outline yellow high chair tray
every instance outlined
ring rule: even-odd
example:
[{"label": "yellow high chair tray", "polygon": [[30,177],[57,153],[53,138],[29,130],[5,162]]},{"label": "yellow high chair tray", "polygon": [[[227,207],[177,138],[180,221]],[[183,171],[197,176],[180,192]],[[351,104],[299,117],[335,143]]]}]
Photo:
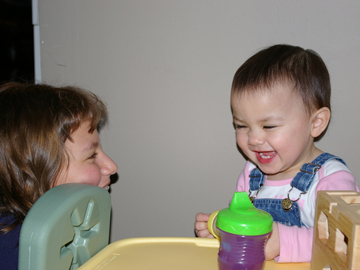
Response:
[{"label": "yellow high chair tray", "polygon": [[[220,242],[216,239],[194,238],[184,238],[176,237],[172,238],[158,237],[156,238],[133,238],[116,241],[107,246],[78,269],[81,270],[119,270],[123,269],[130,270],[170,270],[168,269],[177,270],[218,270],[217,256]],[[310,270],[310,263],[304,263],[278,264],[273,261],[266,261],[264,270],[287,270],[291,269],[298,270]]]}]

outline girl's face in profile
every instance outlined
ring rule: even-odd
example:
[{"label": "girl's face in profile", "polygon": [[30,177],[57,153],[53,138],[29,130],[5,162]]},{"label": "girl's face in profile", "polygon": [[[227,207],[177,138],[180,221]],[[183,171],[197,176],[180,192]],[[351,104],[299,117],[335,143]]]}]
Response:
[{"label": "girl's face in profile", "polygon": [[92,185],[107,188],[110,184],[110,176],[116,173],[117,169],[116,163],[108,156],[104,152],[101,147],[97,129],[92,133],[88,132],[91,123],[87,121],[82,123],[72,136],[73,141],[66,140],[65,147],[68,154],[68,162],[64,164],[64,168],[60,173],[54,186],[69,183],[79,183]]}]

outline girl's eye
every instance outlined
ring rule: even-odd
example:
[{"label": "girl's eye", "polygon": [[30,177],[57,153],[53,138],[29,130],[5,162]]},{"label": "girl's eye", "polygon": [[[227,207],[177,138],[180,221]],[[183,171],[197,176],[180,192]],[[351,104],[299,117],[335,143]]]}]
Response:
[{"label": "girl's eye", "polygon": [[246,128],[246,126],[244,125],[239,125],[235,124],[234,127],[235,125],[235,129],[239,129]]},{"label": "girl's eye", "polygon": [[97,155],[97,153],[93,153],[88,159],[94,159]]},{"label": "girl's eye", "polygon": [[267,129],[273,129],[277,127],[275,126],[265,126],[262,128]]}]

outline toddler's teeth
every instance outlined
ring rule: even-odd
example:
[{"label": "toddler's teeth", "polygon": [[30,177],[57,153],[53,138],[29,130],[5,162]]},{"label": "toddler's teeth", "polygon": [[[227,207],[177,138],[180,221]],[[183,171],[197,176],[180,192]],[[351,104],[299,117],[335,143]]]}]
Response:
[{"label": "toddler's teeth", "polygon": [[269,159],[273,157],[274,155],[274,153],[273,153],[270,155],[266,155],[263,153],[259,153],[261,157],[261,158],[265,159]]}]

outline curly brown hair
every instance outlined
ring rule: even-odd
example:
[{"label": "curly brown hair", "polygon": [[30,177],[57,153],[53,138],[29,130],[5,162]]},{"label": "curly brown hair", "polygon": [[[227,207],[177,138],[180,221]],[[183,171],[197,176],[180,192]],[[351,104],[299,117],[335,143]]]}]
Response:
[{"label": "curly brown hair", "polygon": [[72,86],[56,87],[44,84],[32,84],[6,83],[0,87],[0,215],[10,215],[12,224],[0,224],[0,232],[5,233],[11,230],[23,221],[30,208],[39,197],[53,186],[54,182],[66,161],[66,152],[64,146],[66,140],[72,141],[71,135],[75,132],[84,121],[90,121],[89,133],[99,128],[107,121],[107,112],[105,104],[94,93]]}]

